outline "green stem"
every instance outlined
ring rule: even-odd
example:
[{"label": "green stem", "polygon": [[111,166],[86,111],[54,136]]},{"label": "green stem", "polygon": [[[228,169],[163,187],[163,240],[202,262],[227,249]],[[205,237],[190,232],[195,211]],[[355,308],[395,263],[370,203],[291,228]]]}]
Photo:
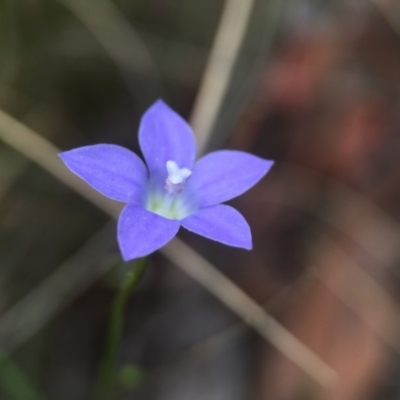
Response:
[{"label": "green stem", "polygon": [[96,398],[100,400],[109,400],[115,383],[116,373],[116,366],[119,353],[122,332],[123,318],[126,303],[132,291],[136,286],[140,279],[144,271],[147,259],[146,257],[138,260],[134,266],[127,274],[121,285],[113,304],[110,320],[106,346],[101,363]]}]

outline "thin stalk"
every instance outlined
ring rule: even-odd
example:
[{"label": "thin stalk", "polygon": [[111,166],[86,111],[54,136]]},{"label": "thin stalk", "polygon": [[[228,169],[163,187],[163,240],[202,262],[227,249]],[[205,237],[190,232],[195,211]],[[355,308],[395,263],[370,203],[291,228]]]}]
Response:
[{"label": "thin stalk", "polygon": [[145,257],[138,260],[133,268],[127,274],[121,285],[113,304],[110,320],[106,346],[101,364],[99,378],[97,388],[96,398],[100,400],[109,400],[114,387],[116,375],[116,366],[118,358],[122,333],[124,310],[128,299],[132,291],[138,283],[144,271],[147,259]]}]

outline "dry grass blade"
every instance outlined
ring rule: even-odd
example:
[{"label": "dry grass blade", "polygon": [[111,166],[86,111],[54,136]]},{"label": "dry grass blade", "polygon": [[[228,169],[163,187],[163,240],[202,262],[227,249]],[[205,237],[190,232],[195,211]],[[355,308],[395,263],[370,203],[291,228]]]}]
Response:
[{"label": "dry grass blade", "polygon": [[325,388],[329,388],[337,382],[337,374],[316,355],[274,319],[266,313],[262,307],[254,302],[251,298],[206,260],[180,240],[174,240],[165,246],[162,251],[164,255],[205,288],[269,342],[296,365]]},{"label": "dry grass blade", "polygon": [[89,201],[94,204],[105,212],[113,216],[117,216],[119,212],[120,208],[118,204],[107,199],[102,196],[97,192],[89,187],[82,181],[67,170],[57,155],[60,150],[41,136],[0,109],[0,139],[11,147],[39,165],[62,182],[71,187]]},{"label": "dry grass blade", "polygon": [[254,0],[226,0],[221,20],[214,41],[211,52],[195,103],[192,115],[191,124],[196,134],[200,153],[204,150],[228,86],[236,59],[238,55],[249,21],[252,8],[254,4]]},{"label": "dry grass blade", "polygon": [[399,35],[400,35],[400,22],[396,18],[396,14],[389,10],[389,4],[387,5],[386,6],[385,1],[381,0],[370,0],[370,1],[375,8],[379,11],[382,16],[387,22],[390,27]]},{"label": "dry grass blade", "polygon": [[[171,361],[161,366],[158,370],[163,370],[169,368],[173,365],[181,364],[185,369],[201,365],[220,354],[229,347],[236,343],[248,333],[251,328],[241,320],[235,323],[221,331],[219,331],[200,341],[184,351]],[[315,272],[313,268],[308,268],[300,278],[291,284],[278,291],[263,307],[266,312],[273,313],[288,307],[295,302],[300,294],[304,292],[315,279]]]}]

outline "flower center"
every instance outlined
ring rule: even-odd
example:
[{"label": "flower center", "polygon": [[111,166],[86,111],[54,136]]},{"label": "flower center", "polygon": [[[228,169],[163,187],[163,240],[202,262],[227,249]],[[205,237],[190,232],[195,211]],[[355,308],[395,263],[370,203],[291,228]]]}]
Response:
[{"label": "flower center", "polygon": [[182,192],[186,179],[193,173],[187,168],[180,168],[175,161],[168,160],[166,164],[166,168],[168,173],[168,176],[165,183],[165,190],[170,194],[179,194]]},{"label": "flower center", "polygon": [[150,189],[148,199],[147,197],[146,209],[164,217],[170,219],[175,219],[180,220],[191,214],[195,210],[196,205],[188,191],[182,194],[186,181],[192,173],[188,168],[179,168],[176,162],[171,160],[166,163],[167,174],[168,172],[164,187],[157,185]]}]

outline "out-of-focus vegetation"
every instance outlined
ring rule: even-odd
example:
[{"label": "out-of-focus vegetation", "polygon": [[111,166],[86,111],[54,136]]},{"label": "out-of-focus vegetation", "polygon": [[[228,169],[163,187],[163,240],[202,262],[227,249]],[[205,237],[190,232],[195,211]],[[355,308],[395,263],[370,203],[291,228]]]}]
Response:
[{"label": "out-of-focus vegetation", "polygon": [[[163,255],[155,254],[140,286],[129,302],[119,363],[121,368],[115,399],[168,400],[200,400],[397,399],[400,395],[399,331],[400,157],[400,7],[395,0],[322,1],[314,0],[256,0],[237,59],[208,143],[208,149],[226,147],[244,150],[277,161],[269,175],[248,193],[233,202],[253,228],[254,250],[250,252],[229,248],[182,231],[180,237],[233,280],[339,374],[335,387],[321,388],[239,320],[204,289],[174,267]],[[0,2],[0,108],[63,150],[94,143],[116,143],[137,151],[137,129],[142,112],[160,96],[189,120],[226,3],[222,1],[133,0],[4,0]],[[116,286],[130,264],[121,263],[116,245],[115,226],[104,213],[2,140],[5,119],[0,118],[0,398],[21,400],[39,398],[63,400],[91,399],[103,347],[109,311]]]}]

